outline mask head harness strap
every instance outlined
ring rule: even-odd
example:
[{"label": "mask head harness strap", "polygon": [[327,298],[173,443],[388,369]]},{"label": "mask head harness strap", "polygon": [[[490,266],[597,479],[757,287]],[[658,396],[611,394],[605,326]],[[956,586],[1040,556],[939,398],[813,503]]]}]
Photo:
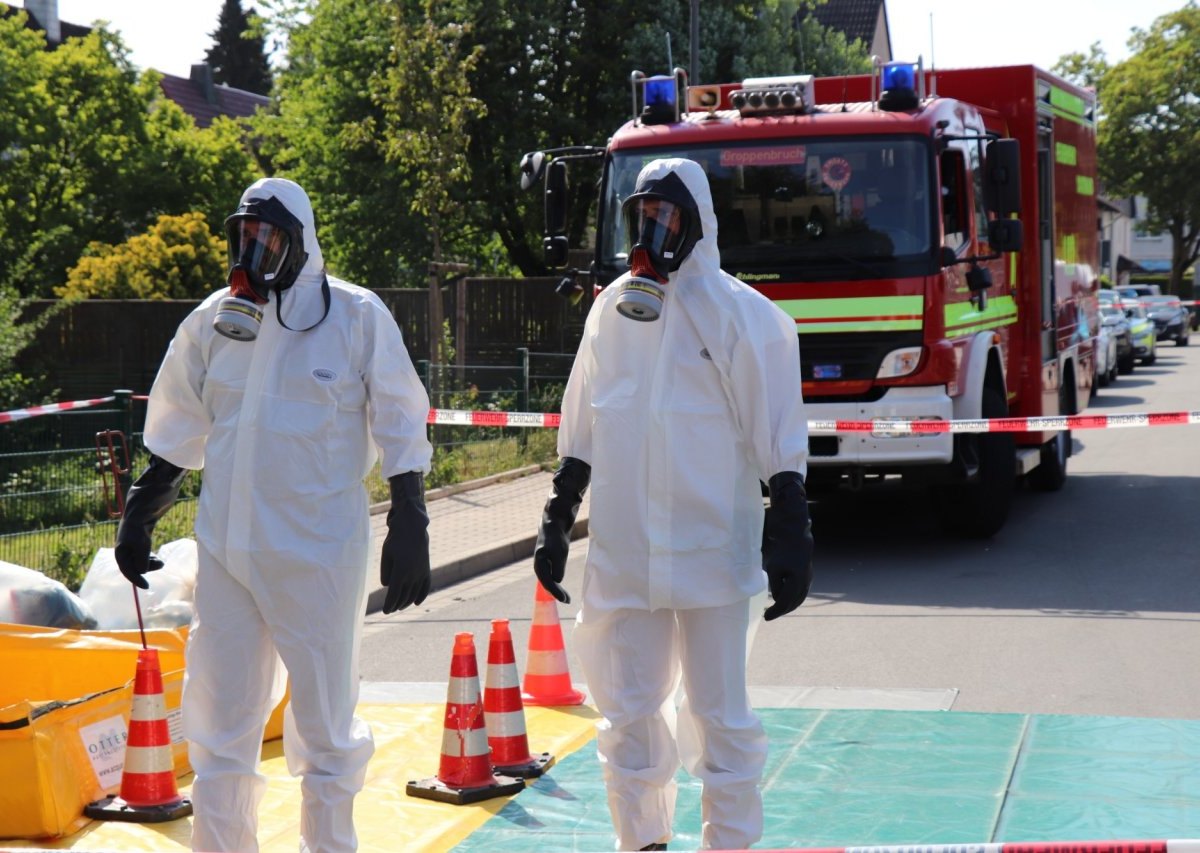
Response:
[{"label": "mask head harness strap", "polygon": [[321,323],[329,313],[331,298],[327,277],[323,277],[322,288],[324,311],[320,319],[304,329],[291,329],[283,320],[281,314],[282,293],[295,283],[308,258],[304,245],[303,225],[274,195],[267,198],[248,198],[225,221],[230,270],[227,279],[232,295],[261,305],[267,303],[270,291],[275,290],[277,319],[284,328],[294,331],[308,331]]},{"label": "mask head harness strap", "polygon": [[701,227],[698,206],[682,180],[674,171],[665,176],[645,181],[623,202],[622,211],[625,220],[626,234],[630,244],[629,261],[634,274],[655,278],[665,283],[670,273],[676,271],[689,255],[703,235]]}]

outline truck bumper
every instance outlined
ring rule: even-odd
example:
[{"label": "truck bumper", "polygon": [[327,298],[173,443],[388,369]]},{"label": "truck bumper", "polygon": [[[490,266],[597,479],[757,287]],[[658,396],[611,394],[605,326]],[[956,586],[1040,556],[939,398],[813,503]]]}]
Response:
[{"label": "truck bumper", "polygon": [[[836,435],[810,435],[809,467],[878,466],[910,466],[951,463],[953,454],[953,436],[946,432],[921,435],[862,432],[849,432]],[[866,403],[830,403],[806,404],[806,413],[809,421],[836,420],[865,421],[886,418],[910,420],[929,419],[953,419],[953,405],[943,386],[890,388],[880,400]]]}]

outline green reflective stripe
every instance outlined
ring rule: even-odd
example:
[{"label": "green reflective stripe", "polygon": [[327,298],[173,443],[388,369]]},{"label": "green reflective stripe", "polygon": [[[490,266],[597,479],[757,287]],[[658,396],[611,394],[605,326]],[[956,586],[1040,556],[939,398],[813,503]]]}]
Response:
[{"label": "green reflective stripe", "polygon": [[1090,177],[1080,175],[1076,177],[1076,188],[1078,194],[1089,196],[1094,195],[1094,180]]},{"label": "green reflective stripe", "polygon": [[1017,317],[1017,308],[1015,300],[1010,295],[988,298],[985,310],[979,312],[973,303],[968,302],[948,304],[944,310],[944,317],[947,337],[952,338],[959,337],[991,328],[995,328],[1013,323]]},{"label": "green reflective stripe", "polygon": [[1056,108],[1076,117],[1083,117],[1085,113],[1085,103],[1084,99],[1052,85],[1050,92],[1050,104]]},{"label": "green reflective stripe", "polygon": [[791,299],[779,300],[775,303],[795,320],[799,334],[835,332],[890,331],[921,330],[924,300],[918,295],[905,296],[856,297],[815,299]]},{"label": "green reflective stripe", "polygon": [[1056,162],[1066,165],[1077,165],[1077,150],[1075,146],[1060,142],[1057,142],[1055,146],[1055,154]]}]

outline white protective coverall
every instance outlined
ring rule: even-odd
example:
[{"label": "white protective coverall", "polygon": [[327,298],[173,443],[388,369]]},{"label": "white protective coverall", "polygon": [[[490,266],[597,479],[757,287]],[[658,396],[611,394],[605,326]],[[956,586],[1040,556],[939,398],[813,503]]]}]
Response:
[{"label": "white protective coverall", "polygon": [[[425,427],[430,404],[389,309],[370,291],[330,278],[331,305],[326,319],[309,331],[289,331],[278,324],[273,291],[256,341],[234,341],[215,332],[212,319],[227,288],[212,295],[180,324],[150,393],[144,437],[149,450],[179,467],[204,470],[196,524],[199,560],[194,619],[189,638],[182,703],[184,732],[195,777],[192,849],[208,851],[256,851],[257,809],[267,782],[256,772],[265,722],[284,691],[283,663],[293,691],[283,725],[288,771],[302,777],[301,851],[355,850],[352,801],[362,786],[374,743],[368,726],[354,715],[370,534],[364,478],[379,457],[383,478],[410,471],[428,472],[432,451]],[[307,194],[291,180],[261,179],[241,199],[277,197],[302,224],[308,258],[294,286],[282,292],[282,317],[291,329],[303,329],[322,317],[324,267]]]},{"label": "white protective coverall", "polygon": [[[602,715],[597,743],[620,849],[632,850],[670,840],[678,764],[702,780],[703,848],[742,849],[762,837],[761,780],[767,747],[764,730],[750,706],[746,685],[746,661],[752,597],[766,595],[761,553],[764,511],[760,482],[782,471],[806,473],[807,427],[803,411],[798,340],[794,321],[766,298],[720,269],[716,221],[707,179],[700,166],[691,160],[663,159],[646,165],[637,184],[676,171],[699,207],[703,237],[667,283],[660,319],[650,322],[633,321],[614,310],[622,278],[605,288],[592,307],[564,397],[557,452],[592,465],[588,555],[574,640],[590,691]],[[673,699],[681,669],[685,696],[679,711],[677,741]]]}]

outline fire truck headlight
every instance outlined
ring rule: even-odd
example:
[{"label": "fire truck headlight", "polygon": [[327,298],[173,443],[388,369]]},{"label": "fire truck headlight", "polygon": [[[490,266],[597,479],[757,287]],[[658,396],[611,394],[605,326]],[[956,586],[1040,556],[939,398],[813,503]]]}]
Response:
[{"label": "fire truck headlight", "polygon": [[895,378],[911,374],[916,370],[920,363],[922,352],[922,347],[910,347],[893,350],[884,357],[877,373],[877,378],[882,379]]}]

